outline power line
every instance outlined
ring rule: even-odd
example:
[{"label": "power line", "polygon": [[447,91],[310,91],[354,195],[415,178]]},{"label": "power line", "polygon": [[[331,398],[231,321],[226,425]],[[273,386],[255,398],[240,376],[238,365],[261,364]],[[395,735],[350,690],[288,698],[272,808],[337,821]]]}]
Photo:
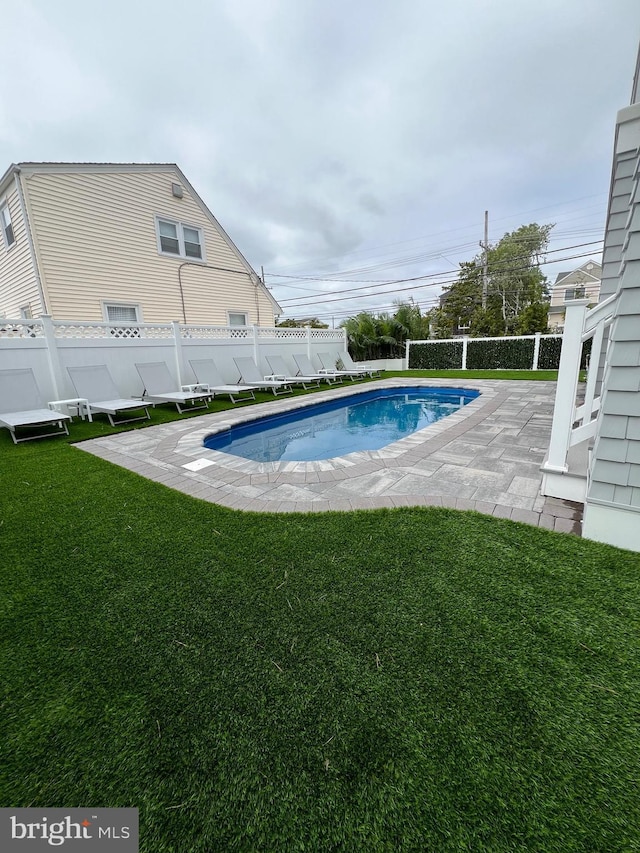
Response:
[{"label": "power line", "polygon": [[[265,273],[273,277],[292,279],[296,281],[314,281],[344,283],[361,283],[388,284],[401,283],[405,281],[414,280],[409,278],[397,279],[345,279],[333,277],[309,276],[293,276],[282,274],[270,273]],[[586,246],[596,245],[603,242],[603,239],[596,240],[555,249],[549,249],[544,252],[545,256],[553,253]],[[434,277],[451,274],[449,270],[446,271],[421,275],[413,278],[416,279]],[[529,242],[528,238],[516,238],[511,242]],[[292,286],[290,285],[282,285],[278,283],[278,286]],[[292,300],[297,297],[291,297]]]},{"label": "power line", "polygon": [[[304,304],[314,304],[362,298],[365,294],[359,294],[355,296],[336,297],[335,294],[349,293],[350,295],[353,291],[370,290],[374,289],[365,284],[364,286],[338,291],[331,291],[329,300],[321,297],[325,296],[321,291],[316,298],[309,296],[294,297],[281,300],[283,304],[288,303],[288,307],[300,307]],[[401,279],[396,279],[379,283],[383,285],[394,285],[409,282],[415,282],[448,274],[441,272]],[[530,265],[518,268],[508,266],[521,258],[516,258],[502,264],[493,264],[490,271],[494,272],[502,266],[515,272],[521,269],[528,269]],[[460,279],[456,277],[417,286],[419,288],[432,287],[456,282]],[[594,252],[589,252],[557,259],[553,263],[562,262],[591,255]],[[596,243],[585,243],[550,251],[546,254],[572,249],[595,244]],[[413,289],[411,286],[407,288],[399,288],[403,291]],[[296,305],[289,305],[295,301]],[[522,256],[522,261],[527,256]],[[603,241],[595,241],[599,243]]]},{"label": "power line", "polygon": [[[466,231],[474,231],[477,227],[477,223],[462,226],[438,232],[434,232],[403,240],[385,244],[365,249],[357,249],[337,255],[331,255],[320,258],[315,262],[330,261],[337,257],[342,258],[374,251],[385,248],[403,245],[414,242]],[[515,213],[494,219],[495,222],[501,222],[541,211],[551,211],[557,208],[596,198],[601,198],[605,200],[604,206],[593,204],[589,207],[598,208],[603,208],[603,220],[604,218],[604,210],[608,193],[597,193],[554,204]],[[305,263],[288,265],[290,269],[296,266],[304,266]],[[566,214],[558,213],[559,218]],[[573,211],[565,211],[570,214]]]}]

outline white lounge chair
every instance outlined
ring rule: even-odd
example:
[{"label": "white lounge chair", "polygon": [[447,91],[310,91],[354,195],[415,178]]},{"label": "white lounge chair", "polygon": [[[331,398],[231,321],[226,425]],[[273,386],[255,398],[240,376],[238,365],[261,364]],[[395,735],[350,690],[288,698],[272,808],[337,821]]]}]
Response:
[{"label": "white lounge chair", "polygon": [[322,365],[323,370],[333,375],[340,376],[354,380],[363,379],[366,374],[364,374],[358,371],[344,370],[338,370],[336,366],[337,356],[333,356],[329,353],[318,353],[318,357]]},{"label": "white lounge chair", "polygon": [[[123,398],[119,394],[111,375],[106,365],[68,367],[69,375],[79,397],[87,400],[88,414],[105,413],[112,426],[141,420],[150,419],[149,408],[149,403]],[[116,420],[113,419],[119,412],[126,413],[144,410],[144,415]]]},{"label": "white lounge chair", "polygon": [[315,387],[319,387],[322,377],[318,375],[312,375],[308,376],[304,375],[291,376],[289,372],[282,356],[267,356],[266,359],[273,372],[273,378],[281,379],[292,385],[301,385],[306,389],[310,386]]},{"label": "white lounge chair", "polygon": [[[72,418],[67,414],[63,414],[46,407],[39,390],[35,377],[31,368],[0,370],[0,426],[8,429],[15,444],[25,441],[51,436],[69,434],[67,423]],[[17,430],[52,426],[57,423],[58,429],[53,431],[18,437]]]},{"label": "white lounge chair", "polygon": [[239,371],[241,383],[250,385],[256,388],[265,389],[271,389],[275,396],[284,394],[293,393],[293,389],[290,384],[285,381],[279,380],[269,376],[261,378],[259,371],[255,362],[252,357],[242,357],[233,359]]},{"label": "white lounge chair", "polygon": [[307,376],[312,376],[319,379],[329,384],[339,384],[343,382],[343,378],[334,374],[333,372],[327,373],[327,371],[316,371],[307,355],[303,354],[292,355],[300,374]]},{"label": "white lounge chair", "polygon": [[179,413],[207,408],[212,395],[208,392],[190,392],[170,390],[175,384],[165,362],[135,364],[143,384],[142,399],[157,403],[174,403]]},{"label": "white lounge chair", "polygon": [[381,370],[368,365],[355,363],[347,350],[339,353],[338,358],[344,370],[353,370],[373,378],[375,376],[381,376]]},{"label": "white lounge chair", "polygon": [[207,391],[214,395],[228,395],[232,403],[242,402],[244,400],[256,400],[253,386],[230,384],[225,384],[219,373],[215,362],[211,359],[195,359],[189,361],[198,384],[182,386],[183,390],[195,391],[200,390]]}]

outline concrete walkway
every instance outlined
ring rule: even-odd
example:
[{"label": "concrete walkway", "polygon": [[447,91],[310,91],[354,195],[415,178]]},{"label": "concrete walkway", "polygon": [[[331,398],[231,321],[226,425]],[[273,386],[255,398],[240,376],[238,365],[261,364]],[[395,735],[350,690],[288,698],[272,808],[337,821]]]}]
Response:
[{"label": "concrete walkway", "polygon": [[[483,380],[445,380],[393,378],[235,409],[82,442],[79,448],[192,496],[232,508],[250,511],[308,512],[406,506],[442,506],[479,512],[579,535],[583,505],[540,496],[541,465],[548,446],[556,383]],[[475,388],[481,396],[452,415],[381,450],[361,452],[327,461],[256,463],[202,447],[205,436],[241,422],[380,387],[403,387],[408,385]]]}]

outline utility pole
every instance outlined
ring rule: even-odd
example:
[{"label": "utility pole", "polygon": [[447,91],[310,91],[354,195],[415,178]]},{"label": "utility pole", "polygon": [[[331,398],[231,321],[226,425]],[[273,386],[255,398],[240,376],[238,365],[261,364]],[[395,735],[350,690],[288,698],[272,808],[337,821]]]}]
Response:
[{"label": "utility pole", "polygon": [[488,241],[488,211],[485,211],[484,218],[484,242],[480,241],[479,245],[483,248],[484,252],[483,263],[483,276],[482,299],[482,309],[486,310],[487,305],[488,285],[488,250],[489,246]]}]

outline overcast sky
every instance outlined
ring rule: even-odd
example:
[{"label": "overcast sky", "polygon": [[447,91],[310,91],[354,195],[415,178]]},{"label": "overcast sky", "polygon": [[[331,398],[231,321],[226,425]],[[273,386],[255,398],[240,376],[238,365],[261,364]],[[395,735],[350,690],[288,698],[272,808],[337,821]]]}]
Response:
[{"label": "overcast sky", "polygon": [[[320,316],[331,324],[359,310],[388,310],[396,299],[412,297],[426,309],[461,261],[474,257],[483,234],[484,209],[489,209],[491,243],[525,222],[554,223],[548,276],[598,257],[608,195],[616,111],[628,104],[640,35],[639,0],[280,0],[195,0],[182,4],[153,0],[0,0],[4,74],[0,95],[0,172],[19,161],[177,162],[254,268],[264,267],[266,281],[289,317]],[[401,285],[380,283],[426,275],[433,278]]]}]

